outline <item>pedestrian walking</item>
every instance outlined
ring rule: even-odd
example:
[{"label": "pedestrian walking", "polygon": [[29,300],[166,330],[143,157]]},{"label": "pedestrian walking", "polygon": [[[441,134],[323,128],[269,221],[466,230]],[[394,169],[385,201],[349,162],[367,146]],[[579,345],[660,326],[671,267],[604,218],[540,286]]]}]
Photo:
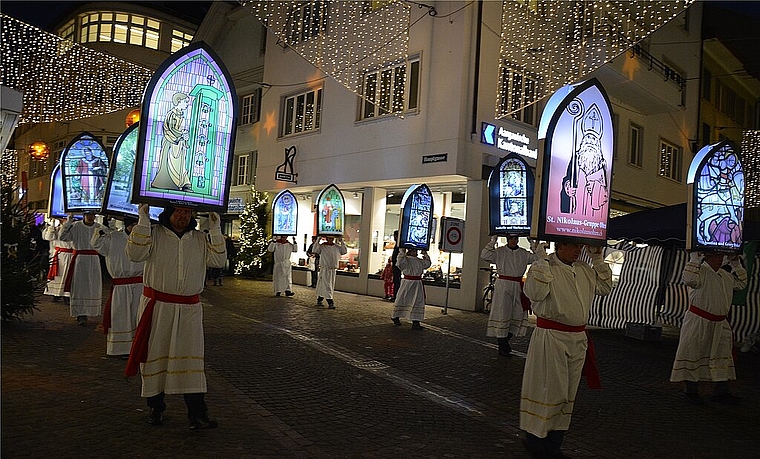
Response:
[{"label": "pedestrian walking", "polygon": [[281,236],[270,242],[266,251],[273,253],[274,262],[273,265],[273,286],[276,296],[280,296],[283,291],[287,297],[295,295],[292,289],[292,265],[290,260],[291,254],[299,250],[294,236],[292,243],[288,241],[286,236]]},{"label": "pedestrian walking", "polygon": [[724,264],[724,254],[709,251],[704,256],[704,261],[700,252],[693,251],[683,271],[682,280],[687,285],[690,305],[684,316],[680,332],[679,342],[670,378],[672,382],[684,381],[686,398],[696,405],[705,404],[699,393],[699,381],[715,381],[712,400],[719,403],[736,404],[740,402],[741,398],[729,392],[729,381],[736,379],[734,363],[732,354],[733,344],[732,328],[726,318],[731,308],[733,291],[745,288],[747,284],[747,274],[737,256],[730,257],[729,263]]},{"label": "pedestrian walking", "polygon": [[523,376],[520,409],[520,428],[526,432],[524,443],[532,457],[562,457],[561,447],[565,433],[569,428],[582,371],[591,387],[600,387],[593,359],[593,349],[584,332],[594,295],[608,295],[613,287],[611,269],[604,261],[601,247],[585,247],[592,259],[592,266],[578,260],[583,246],[577,243],[557,242],[555,252],[546,259],[539,259],[530,266],[525,285],[525,293],[531,301],[537,320],[529,345]]},{"label": "pedestrian walking", "polygon": [[112,284],[103,313],[102,325],[103,331],[107,336],[107,355],[122,356],[128,356],[137,325],[137,318],[143,286],[143,262],[134,262],[129,259],[126,253],[128,236],[137,222],[135,219],[125,219],[124,223],[125,229],[121,231],[104,228],[94,232],[91,241],[92,246],[105,258],[106,268],[112,278]]},{"label": "pedestrian walking", "polygon": [[307,254],[309,257],[309,262],[308,266],[311,274],[311,278],[310,287],[316,288],[318,280],[319,262],[319,255],[313,251],[314,247],[318,244],[317,240],[317,236],[312,236],[310,245],[307,250]]},{"label": "pedestrian walking", "polygon": [[63,223],[60,235],[60,240],[71,242],[73,246],[72,258],[68,268],[64,285],[64,292],[70,292],[70,314],[77,319],[78,324],[83,326],[87,324],[87,316],[96,317],[101,314],[102,282],[102,276],[100,260],[98,253],[92,246],[91,241],[93,233],[105,227],[95,222],[95,214],[91,212],[84,212],[82,221],[74,222],[73,214],[69,214],[67,221]]},{"label": "pedestrian walking", "polygon": [[393,283],[394,295],[392,300],[395,301],[396,295],[399,291],[401,280],[402,271],[397,265],[397,261],[400,249],[398,237],[398,230],[394,230],[393,234],[394,242],[394,246],[391,257],[391,261],[393,266]]},{"label": "pedestrian walking", "polygon": [[407,249],[401,248],[398,255],[397,264],[403,275],[399,289],[395,297],[395,303],[391,318],[395,325],[401,326],[400,317],[412,321],[412,329],[417,330],[423,329],[420,323],[424,319],[425,311],[425,294],[422,276],[426,269],[431,266],[431,260],[427,252],[423,250],[418,251],[422,258],[419,258],[417,249]]},{"label": "pedestrian walking", "polygon": [[235,273],[235,260],[237,256],[237,249],[231,237],[224,235],[227,254],[227,275],[232,277]]},{"label": "pedestrian walking", "polygon": [[494,288],[486,335],[497,339],[499,355],[509,356],[511,352],[510,339],[515,336],[521,337],[525,335],[527,326],[528,312],[530,308],[530,300],[523,294],[523,277],[529,264],[546,256],[543,244],[537,244],[531,241],[531,252],[518,246],[519,236],[510,234],[507,238],[507,245],[496,247],[498,237],[494,235],[481,252],[481,258],[485,261],[496,265],[497,277]]},{"label": "pedestrian walking", "polygon": [[142,377],[141,396],[146,398],[150,410],[148,424],[161,425],[165,408],[165,394],[184,394],[190,430],[217,428],[217,422],[209,417],[205,399],[207,383],[204,371],[204,347],[203,312],[199,294],[203,291],[206,267],[223,267],[226,260],[226,248],[221,232],[219,215],[213,212],[209,214],[210,225],[208,234],[195,229],[196,222],[190,209],[167,206],[159,216],[159,224],[151,225],[146,203],[139,206],[139,220],[129,236],[127,254],[132,261],[144,263],[144,286],[140,304],[140,318],[125,372],[126,377],[136,375],[139,367]]},{"label": "pedestrian walking", "polygon": [[393,264],[390,259],[389,259],[385,267],[382,272],[380,277],[384,282],[384,292],[385,294],[384,299],[387,300],[392,301],[394,297],[394,283]]},{"label": "pedestrian walking", "polygon": [[50,263],[47,274],[47,281],[44,294],[53,296],[53,302],[58,302],[62,300],[68,305],[70,293],[65,291],[65,279],[73,254],[73,243],[60,240],[60,233],[62,229],[61,221],[55,220],[47,223],[45,228],[41,236],[50,243]]},{"label": "pedestrian walking", "polygon": [[313,249],[314,253],[320,257],[319,280],[316,288],[317,298],[317,306],[323,306],[323,300],[326,299],[328,304],[328,309],[335,309],[333,296],[336,277],[336,271],[339,266],[339,261],[341,256],[347,254],[347,248],[344,242],[339,238],[336,244],[334,236],[327,236],[326,241],[316,245]]}]

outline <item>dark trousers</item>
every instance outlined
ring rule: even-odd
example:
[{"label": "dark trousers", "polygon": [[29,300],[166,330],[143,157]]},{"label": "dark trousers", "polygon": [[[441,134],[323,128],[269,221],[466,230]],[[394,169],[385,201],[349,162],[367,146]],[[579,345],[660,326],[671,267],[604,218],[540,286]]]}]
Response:
[{"label": "dark trousers", "polygon": [[318,279],[318,268],[314,269],[316,270],[311,271],[311,287],[312,287],[316,288]]},{"label": "dark trousers", "polygon": [[525,443],[526,447],[533,457],[548,457],[557,456],[562,453],[560,449],[564,438],[565,431],[556,430],[547,432],[547,437],[541,438],[526,432]]},{"label": "dark trousers", "polygon": [[[193,393],[191,394],[183,394],[185,403],[186,403],[188,415],[188,419],[192,420],[201,417],[207,417],[208,411],[205,401],[205,393]],[[146,399],[148,407],[161,411],[166,410],[166,405],[164,401],[165,393],[161,393]]]},{"label": "dark trousers", "polygon": [[394,299],[396,295],[398,295],[401,279],[401,270],[395,266],[393,266],[393,279],[394,297]]}]

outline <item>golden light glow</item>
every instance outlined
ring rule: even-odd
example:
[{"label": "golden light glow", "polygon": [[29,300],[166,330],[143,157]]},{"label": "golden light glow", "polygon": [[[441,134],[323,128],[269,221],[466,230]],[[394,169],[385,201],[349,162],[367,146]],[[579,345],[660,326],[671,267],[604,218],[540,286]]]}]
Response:
[{"label": "golden light glow", "polygon": [[140,120],[140,109],[136,109],[131,111],[127,114],[125,121],[126,127],[129,127]]},{"label": "golden light glow", "polygon": [[640,61],[633,56],[628,53],[624,62],[622,68],[623,73],[629,78],[629,80],[633,81],[635,75],[641,66]]},{"label": "golden light glow", "polygon": [[36,141],[29,146],[28,151],[29,154],[33,160],[44,161],[49,157],[50,152],[49,148],[47,144],[41,141]]},{"label": "golden light glow", "polygon": [[275,111],[271,111],[266,113],[265,117],[265,121],[263,124],[263,128],[265,129],[268,136],[272,133],[270,132],[277,127],[276,116]]}]

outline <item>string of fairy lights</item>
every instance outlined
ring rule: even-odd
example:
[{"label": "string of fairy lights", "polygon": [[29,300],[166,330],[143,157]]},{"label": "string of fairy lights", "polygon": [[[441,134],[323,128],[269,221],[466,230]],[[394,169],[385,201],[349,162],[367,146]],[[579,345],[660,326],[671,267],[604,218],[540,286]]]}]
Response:
[{"label": "string of fairy lights", "polygon": [[[565,85],[579,81],[586,75],[612,60],[687,8],[694,0],[605,1],[503,0],[500,46],[500,62],[496,117],[501,118],[512,115]],[[522,84],[526,78],[531,84]]]},{"label": "string of fairy lights", "polygon": [[760,130],[752,130],[748,131],[743,131],[743,135],[741,147],[742,157],[742,165],[744,169],[745,179],[745,207],[750,208],[760,208]]},{"label": "string of fairy lights", "polygon": [[1,84],[23,93],[23,110],[18,123],[39,123],[70,120],[101,115],[123,109],[140,105],[143,92],[153,72],[149,69],[125,61],[64,39],[6,15],[0,14],[1,29],[0,46],[3,62],[0,78]]}]

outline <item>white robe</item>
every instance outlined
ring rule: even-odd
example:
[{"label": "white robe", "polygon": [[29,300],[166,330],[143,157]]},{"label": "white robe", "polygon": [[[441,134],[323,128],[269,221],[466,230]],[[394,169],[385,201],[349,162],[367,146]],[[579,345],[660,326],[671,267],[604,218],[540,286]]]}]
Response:
[{"label": "white robe", "polygon": [[[137,324],[137,317],[143,286],[142,281],[134,283],[119,285],[113,285],[111,301],[110,318],[111,324],[107,334],[107,355],[124,355],[129,354]],[[126,255],[126,249],[128,237],[126,233],[122,231],[103,230],[94,232],[91,242],[97,251],[105,257],[107,269],[113,279],[142,277],[144,262],[132,262]]]},{"label": "white robe", "polygon": [[320,255],[319,273],[316,291],[317,296],[330,300],[333,299],[334,288],[336,276],[336,271],[339,265],[340,256],[347,254],[347,248],[342,241],[338,243],[328,244],[329,243],[316,244],[313,249],[313,253]]},{"label": "white robe", "polygon": [[[569,332],[535,327],[531,337],[523,377],[520,410],[520,428],[540,438],[545,438],[549,430],[568,430],[587,349],[587,338],[584,332]],[[583,262],[575,262],[572,266],[568,266],[557,258],[556,254],[551,254],[548,259],[534,262],[529,270],[524,288],[525,293],[532,301],[532,307],[536,316],[571,326],[585,326],[587,322],[594,295],[608,295],[612,287],[612,277],[610,267],[604,261],[592,267]]]},{"label": "white robe", "polygon": [[[204,346],[202,303],[186,304],[157,301],[154,307],[146,363],[140,365],[142,380],[142,397],[150,397],[163,392],[167,394],[206,393],[207,389],[204,367]],[[181,239],[172,231],[161,225],[145,226],[137,224],[129,235],[127,255],[133,262],[145,261],[143,279],[145,286],[167,294],[187,296],[199,295],[204,289],[206,267],[222,268],[226,261],[226,248],[224,238],[218,229],[207,236],[204,232],[194,230],[184,233]],[[139,315],[140,317],[150,299],[142,294]]]},{"label": "white robe", "polygon": [[412,276],[421,277],[425,270],[431,266],[431,261],[429,255],[425,253],[422,259],[415,257],[408,257],[405,250],[400,250],[397,259],[396,265],[402,272],[403,276],[400,283],[399,290],[396,296],[392,317],[395,318],[404,318],[408,320],[417,321],[424,320],[425,312],[425,297],[423,281],[419,280],[407,279],[406,276]]},{"label": "white robe", "polygon": [[[487,336],[501,338],[506,338],[510,332],[515,336],[525,336],[528,313],[522,308],[520,283],[515,281],[496,278],[487,328]],[[498,275],[520,278],[524,275],[528,265],[537,260],[538,256],[520,247],[513,250],[506,246],[494,247],[494,242],[489,242],[481,252],[481,258],[485,261],[496,264]]]},{"label": "white robe", "polygon": [[[724,381],[736,379],[734,363],[732,356],[733,339],[731,327],[727,320],[713,321],[687,310],[681,327],[679,343],[671,374],[670,381]],[[733,266],[733,274],[721,268],[716,272],[706,263],[688,262],[685,267],[682,276],[683,283],[688,286],[690,305],[717,316],[724,316],[729,313],[732,302],[733,291],[743,289],[747,282],[746,270],[739,265]]]},{"label": "white robe", "polygon": [[292,291],[292,267],[290,259],[292,253],[297,251],[297,245],[289,242],[281,242],[272,241],[266,249],[274,254],[273,280],[273,288],[276,293],[288,291]]},{"label": "white robe", "polygon": [[75,254],[80,250],[94,250],[91,241],[93,232],[105,228],[96,222],[91,226],[86,226],[82,220],[74,223],[69,222],[63,223],[60,235],[60,240],[72,242],[75,253],[72,258],[73,270],[69,267],[67,276],[72,274],[70,304],[70,317],[87,316],[95,317],[101,315],[102,287],[102,278],[100,260],[97,254],[93,255]]},{"label": "white robe", "polygon": [[[69,292],[64,292],[64,284],[72,256],[72,252],[62,252],[58,251],[58,267],[57,274],[54,279],[47,281],[44,294],[58,297],[62,296],[67,297],[71,296]],[[61,241],[59,237],[62,228],[60,225],[58,228],[48,225],[43,232],[43,239],[50,242],[50,260],[52,264],[55,254],[55,247],[66,249],[73,249],[73,245],[71,242]]]}]

